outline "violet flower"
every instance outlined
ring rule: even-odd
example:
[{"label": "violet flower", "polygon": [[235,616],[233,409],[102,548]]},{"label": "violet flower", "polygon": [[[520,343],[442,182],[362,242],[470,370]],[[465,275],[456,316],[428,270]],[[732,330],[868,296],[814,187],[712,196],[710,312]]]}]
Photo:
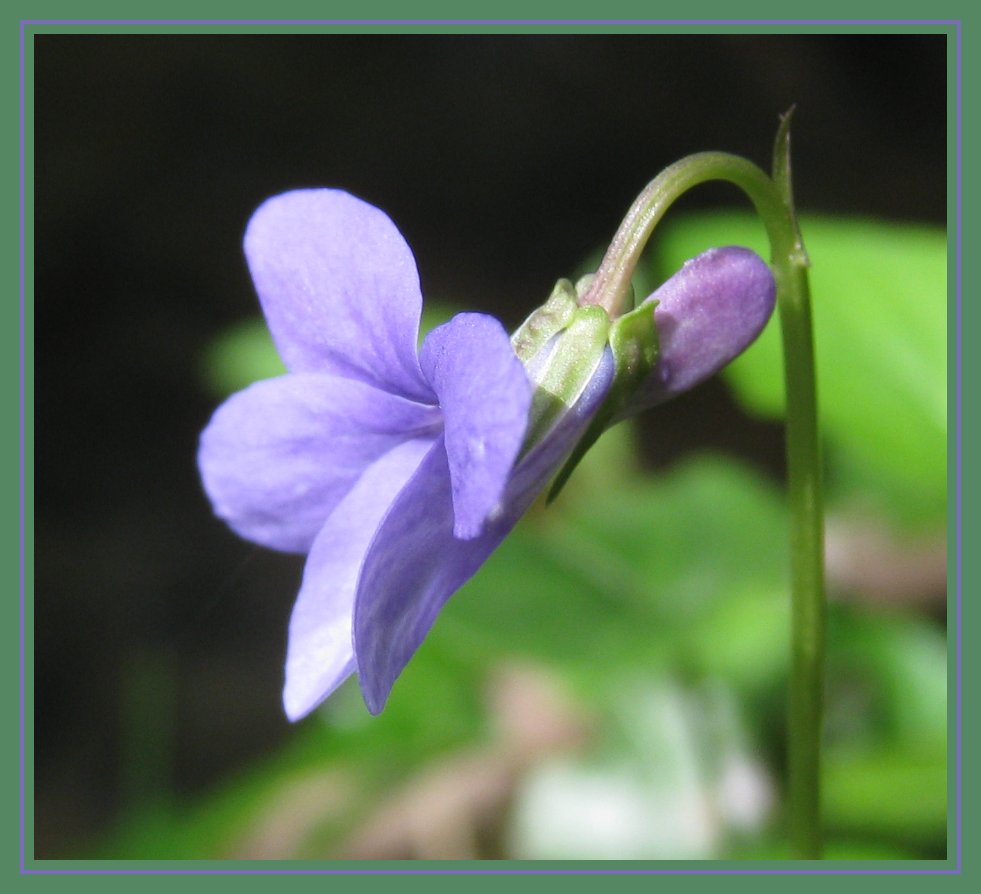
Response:
[{"label": "violet flower", "polygon": [[[289,625],[284,707],[292,721],[307,714],[356,671],[368,710],[380,713],[394,684],[449,597],[477,571],[584,438],[615,389],[617,362],[603,335],[574,345],[564,326],[523,363],[499,321],[483,314],[463,313],[430,332],[416,351],[422,299],[413,253],[385,213],[339,190],[299,190],[270,199],[252,216],[244,248],[267,322],[289,373],[248,387],[219,407],[201,437],[198,466],[216,513],[244,538],[275,549],[307,553],[303,579]],[[689,263],[650,298],[660,342],[655,368],[615,410],[618,419],[663,400],[713,374],[754,340],[773,310],[774,284],[767,265],[745,248],[713,249]]]}]

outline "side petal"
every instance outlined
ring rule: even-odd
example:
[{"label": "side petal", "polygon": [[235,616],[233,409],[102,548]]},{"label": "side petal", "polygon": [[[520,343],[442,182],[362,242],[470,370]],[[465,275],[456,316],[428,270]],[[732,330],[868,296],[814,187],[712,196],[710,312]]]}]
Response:
[{"label": "side petal", "polygon": [[366,550],[385,512],[432,446],[432,441],[416,439],[399,445],[370,466],[327,520],[314,543],[305,565],[302,585],[290,619],[283,701],[287,716],[294,721],[309,713],[355,670],[352,636],[352,615],[357,579]]},{"label": "side petal", "polygon": [[647,380],[618,418],[622,418],[667,400],[691,388],[717,372],[748,347],[757,337],[772,314],[775,298],[775,282],[767,264],[752,251],[739,247],[710,249],[687,263],[648,298],[647,302],[658,302],[654,312],[659,341],[659,359]]},{"label": "side petal", "polygon": [[428,334],[420,353],[422,369],[437,396],[444,418],[445,441],[454,516],[453,531],[458,538],[470,539],[479,535],[487,517],[501,501],[512,467],[524,440],[531,401],[531,386],[524,367],[516,356],[507,333],[496,319],[482,314],[460,314]]},{"label": "side petal", "polygon": [[437,408],[418,404],[360,382],[314,373],[294,374],[259,382],[232,396],[218,408],[201,437],[198,458],[203,484],[217,514],[244,538],[279,550],[306,552],[332,510],[370,464],[402,441],[419,436],[435,437],[440,427]]},{"label": "side petal", "polygon": [[427,401],[428,391],[419,369],[416,350],[422,301],[417,270],[411,250],[391,220],[381,210],[341,190],[313,189],[289,192],[267,200],[252,216],[244,240],[247,260],[271,333],[287,368],[293,371],[324,371],[369,382],[381,388]]},{"label": "side petal", "polygon": [[499,512],[488,521],[481,536],[467,541],[455,537],[449,465],[438,442],[392,505],[369,548],[361,571],[354,611],[354,639],[360,685],[369,710],[376,714],[382,710],[394,683],[430,629],[444,603],[477,571],[547,484],[585,431],[608,391],[613,379],[613,361],[608,352],[580,400],[547,436],[522,459],[514,470]]}]

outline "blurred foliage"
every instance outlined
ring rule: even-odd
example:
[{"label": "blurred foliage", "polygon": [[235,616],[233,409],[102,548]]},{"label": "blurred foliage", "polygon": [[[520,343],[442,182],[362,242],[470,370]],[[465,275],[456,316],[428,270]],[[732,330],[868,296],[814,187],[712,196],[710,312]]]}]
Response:
[{"label": "blurred foliage", "polygon": [[[554,506],[536,506],[477,576],[450,602],[378,718],[369,717],[352,681],[298,728],[285,749],[199,802],[144,810],[88,856],[122,858],[306,858],[442,856],[439,843],[449,835],[461,855],[539,859],[728,857],[752,859],[784,858],[782,783],[788,611],[785,512],[780,486],[728,457],[698,455],[657,477],[639,469],[631,426],[623,424],[600,439]],[[857,507],[877,524],[912,531],[943,530],[946,494],[945,244],[942,232],[865,221],[804,220],[811,258],[830,505],[835,511]],[[848,860],[944,858],[947,832],[947,657],[941,603],[929,614],[905,604],[873,602],[858,592],[830,603],[825,800],[829,858]],[[219,342],[205,364],[208,381],[219,395],[281,369],[261,323],[249,323]],[[661,235],[643,290],[721,234],[726,241],[761,246],[755,226],[742,215],[690,218]],[[776,322],[727,376],[751,412],[779,415],[782,395]]]}]

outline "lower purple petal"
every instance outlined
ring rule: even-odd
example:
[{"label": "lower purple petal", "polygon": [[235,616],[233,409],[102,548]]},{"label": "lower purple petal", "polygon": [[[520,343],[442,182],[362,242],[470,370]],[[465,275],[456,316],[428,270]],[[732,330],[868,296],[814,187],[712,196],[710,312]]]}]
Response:
[{"label": "lower purple petal", "polygon": [[283,702],[288,719],[297,720],[313,709],[353,672],[355,665],[352,637],[352,616],[358,575],[367,549],[381,521],[393,500],[432,448],[432,440],[416,439],[401,444],[370,466],[329,517],[316,538],[305,565],[302,585],[290,619]]},{"label": "lower purple petal", "polygon": [[479,568],[541,492],[581,437],[612,384],[613,362],[608,352],[582,397],[547,437],[521,459],[513,472],[499,511],[489,518],[480,537],[467,541],[454,536],[454,516],[449,468],[445,451],[438,442],[392,505],[367,552],[358,585],[354,611],[354,641],[360,683],[368,709],[375,715],[382,710],[394,683],[426,635],[443,605]]}]

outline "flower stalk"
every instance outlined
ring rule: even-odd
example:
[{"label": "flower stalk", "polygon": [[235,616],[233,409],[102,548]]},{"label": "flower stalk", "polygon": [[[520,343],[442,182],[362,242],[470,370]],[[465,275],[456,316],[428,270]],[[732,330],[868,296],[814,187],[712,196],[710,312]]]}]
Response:
[{"label": "flower stalk", "polygon": [[809,263],[799,230],[791,194],[789,113],[782,118],[775,143],[772,176],[744,158],[711,151],[690,156],[668,167],[645,188],[628,212],[580,303],[602,305],[611,315],[621,313],[631,298],[631,277],[651,233],[673,202],[692,187],[708,181],[727,181],[739,187],[750,199],[766,230],[771,249],[771,265],[775,279],[783,347],[785,386],[785,431],[790,521],[791,596],[791,664],[788,707],[788,788],[791,850],[796,859],[819,859],[822,851],[820,815],[820,749],[824,683],[825,607],[823,568],[823,509],[821,463],[818,434],[815,362],[807,270]]}]

